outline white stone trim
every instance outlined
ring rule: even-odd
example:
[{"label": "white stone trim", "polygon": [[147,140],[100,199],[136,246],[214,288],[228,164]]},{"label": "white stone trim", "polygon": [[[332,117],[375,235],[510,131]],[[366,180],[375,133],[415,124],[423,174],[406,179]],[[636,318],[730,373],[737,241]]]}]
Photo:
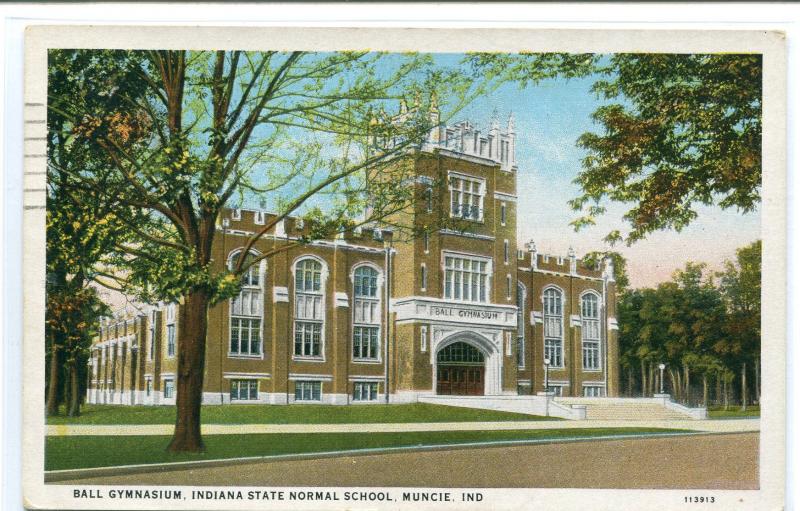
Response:
[{"label": "white stone trim", "polygon": [[609,318],[608,319],[608,330],[618,331],[619,327],[617,319],[615,317],[611,317]]},{"label": "white stone trim", "polygon": [[270,379],[272,374],[268,373],[242,372],[223,372],[223,379]]},{"label": "white stone trim", "polygon": [[290,373],[288,377],[289,381],[309,381],[332,382],[333,380],[333,375],[310,374]]},{"label": "white stone trim", "polygon": [[338,291],[334,293],[334,303],[335,307],[342,307],[346,308],[349,307],[349,298],[346,292]]},{"label": "white stone trim", "polygon": [[289,303],[289,296],[288,287],[284,286],[273,286],[273,303]]},{"label": "white stone trim", "polygon": [[503,192],[495,191],[494,194],[494,198],[500,200],[508,201],[509,202],[516,203],[518,198],[516,195],[508,194]]}]

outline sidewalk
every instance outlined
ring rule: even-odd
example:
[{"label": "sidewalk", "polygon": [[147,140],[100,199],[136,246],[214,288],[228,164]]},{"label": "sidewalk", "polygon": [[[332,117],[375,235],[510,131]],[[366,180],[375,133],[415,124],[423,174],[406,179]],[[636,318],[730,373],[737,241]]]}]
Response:
[{"label": "sidewalk", "polygon": [[[714,433],[755,432],[760,431],[760,418],[712,420],[671,420],[637,421],[611,420],[469,422],[407,423],[302,424],[208,424],[202,426],[201,430],[204,435],[303,433],[367,433],[390,432],[447,431],[517,430],[574,429],[631,427],[644,428],[669,428]],[[174,426],[170,424],[156,425],[46,425],[46,435],[51,436],[113,436],[160,435],[167,436],[172,434]]]}]

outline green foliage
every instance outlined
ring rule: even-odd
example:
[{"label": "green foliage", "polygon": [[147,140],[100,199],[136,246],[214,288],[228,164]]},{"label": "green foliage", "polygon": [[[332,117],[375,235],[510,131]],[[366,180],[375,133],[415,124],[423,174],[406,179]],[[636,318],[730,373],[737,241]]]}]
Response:
[{"label": "green foliage", "polygon": [[627,272],[627,261],[623,255],[615,251],[592,251],[585,254],[582,260],[582,264],[588,269],[593,269],[601,267],[605,258],[610,258],[613,263],[614,273],[614,278],[616,282],[617,293],[620,294],[627,290],[629,283],[629,278]]},{"label": "green foliage", "polygon": [[760,354],[760,252],[761,241],[737,250],[737,262],[726,262],[726,271],[716,274],[710,274],[703,263],[687,263],[684,269],[675,272],[672,281],[663,283],[654,288],[634,289],[625,292],[619,297],[618,308],[620,356],[622,367],[634,369],[650,364],[666,363],[668,370],[687,368],[692,373],[716,377],[731,382],[743,362],[753,363]]},{"label": "green foliage", "polygon": [[758,54],[616,54],[610,55],[541,53],[512,55],[482,54],[471,56],[467,61],[476,74],[487,73],[497,81],[516,81],[522,86],[534,85],[543,80],[554,78],[594,77],[593,91],[606,102],[592,114],[601,131],[584,133],[577,142],[587,153],[575,183],[581,186],[581,194],[570,202],[571,207],[582,214],[571,224],[577,229],[595,224],[596,216],[606,213],[606,201],[628,204],[631,208],[622,216],[629,226],[628,232],[613,231],[605,238],[610,244],[622,241],[630,244],[657,230],[672,229],[679,231],[697,218],[697,206],[714,204],[724,209],[733,208],[746,213],[754,210],[760,201],[761,157],[762,61]]}]

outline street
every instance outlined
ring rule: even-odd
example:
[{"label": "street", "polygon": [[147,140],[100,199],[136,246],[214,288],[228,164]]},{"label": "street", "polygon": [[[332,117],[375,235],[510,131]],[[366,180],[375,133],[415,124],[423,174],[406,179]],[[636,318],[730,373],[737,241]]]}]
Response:
[{"label": "street", "polygon": [[185,470],[156,471],[152,473],[99,477],[66,481],[58,484],[108,484],[249,486],[340,486],[492,487],[587,488],[647,489],[651,488],[758,489],[759,433],[738,433],[662,438],[610,440],[555,444],[398,453],[305,460],[261,462]]}]

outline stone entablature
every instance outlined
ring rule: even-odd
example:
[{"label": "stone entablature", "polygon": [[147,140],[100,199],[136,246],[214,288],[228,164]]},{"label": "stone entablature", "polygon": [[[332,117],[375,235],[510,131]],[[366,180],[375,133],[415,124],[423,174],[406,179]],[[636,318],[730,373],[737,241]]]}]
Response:
[{"label": "stone entablature", "polygon": [[517,319],[517,307],[513,306],[484,303],[464,303],[425,297],[411,297],[393,300],[391,310],[396,314],[395,320],[399,322],[406,321],[431,322],[443,322],[453,324],[490,326],[498,328],[515,328]]}]

